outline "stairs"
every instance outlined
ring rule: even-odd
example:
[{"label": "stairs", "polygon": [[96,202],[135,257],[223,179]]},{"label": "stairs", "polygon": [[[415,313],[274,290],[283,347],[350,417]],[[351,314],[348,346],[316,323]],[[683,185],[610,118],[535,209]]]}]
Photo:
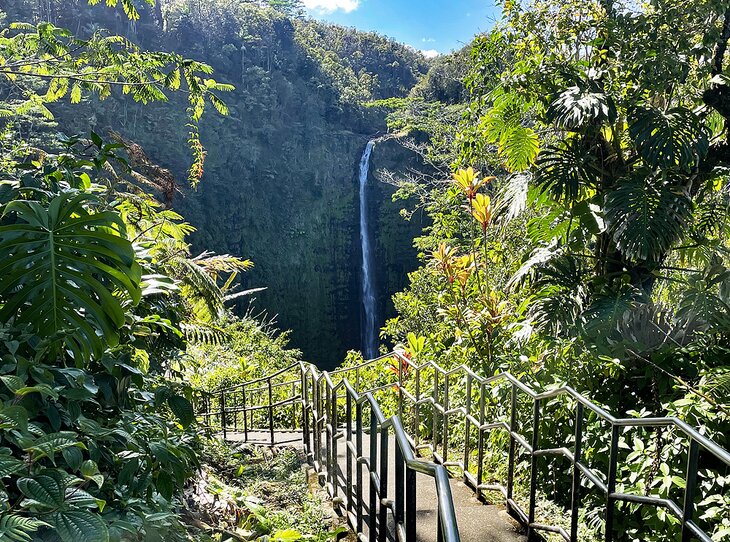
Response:
[{"label": "stairs", "polygon": [[[665,508],[667,535],[678,540],[711,542],[710,534],[718,523],[701,518],[695,501],[709,497],[706,490],[700,491],[700,464],[724,477],[730,468],[730,453],[686,423],[674,417],[618,418],[568,386],[540,392],[507,373],[484,378],[463,365],[446,370],[429,360],[418,365],[398,351],[356,366],[325,373],[306,363],[298,363],[261,379],[211,393],[202,391],[196,399],[196,416],[210,429],[227,438],[270,445],[295,445],[304,451],[338,508],[362,542],[477,542],[512,542],[541,539],[542,533],[567,542],[577,542],[581,512],[585,511],[584,497],[587,489],[602,496],[599,506],[605,542],[623,540],[617,516],[627,512],[619,504],[632,503],[640,508]],[[621,435],[632,430],[654,431],[666,439],[682,439],[671,474],[685,485],[669,499],[625,491],[626,452],[621,450]],[[583,455],[584,434],[603,437],[607,445],[601,469],[587,462]],[[556,415],[574,420],[569,434],[549,434],[545,420]],[[522,536],[502,507],[482,505],[476,495],[498,495],[527,535]],[[570,466],[546,481],[539,475],[542,467],[553,461]],[[565,514],[541,518],[538,508],[548,499]],[[503,460],[502,479],[494,480],[484,467]],[[374,380],[386,382],[370,390],[360,384]],[[379,400],[398,415],[385,418]],[[528,469],[520,473],[519,456]]]},{"label": "stairs", "polygon": [[[519,533],[519,524],[509,516],[502,506],[486,505],[477,499],[473,490],[459,480],[452,478],[450,483],[460,538],[461,542],[527,542],[527,537]],[[416,542],[438,542],[437,519],[437,494],[432,479],[425,474],[418,474],[416,484],[418,488]],[[343,439],[339,439],[337,450],[337,465],[338,495],[346,495],[346,445]],[[299,431],[275,431],[275,446],[289,446],[304,452],[303,432]],[[269,431],[254,431],[248,433],[248,439],[244,433],[228,433],[228,441],[271,445]],[[395,487],[395,465],[392,461],[388,469],[389,475],[388,487]],[[363,484],[364,503],[369,503],[369,484]],[[369,439],[364,439],[363,456],[369,456]],[[395,437],[390,435],[389,449],[396,449]],[[364,523],[367,527],[369,521],[369,510],[365,512]],[[389,532],[395,529],[391,518]],[[368,537],[368,530],[361,534]]]}]

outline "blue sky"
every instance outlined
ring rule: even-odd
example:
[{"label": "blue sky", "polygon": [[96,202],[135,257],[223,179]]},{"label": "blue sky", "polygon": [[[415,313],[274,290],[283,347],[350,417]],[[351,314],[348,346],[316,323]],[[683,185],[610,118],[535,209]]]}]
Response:
[{"label": "blue sky", "polygon": [[469,43],[474,35],[491,28],[500,15],[500,8],[496,6],[494,0],[302,0],[311,16],[347,26],[353,26],[359,29],[379,32],[423,51],[445,53]]}]

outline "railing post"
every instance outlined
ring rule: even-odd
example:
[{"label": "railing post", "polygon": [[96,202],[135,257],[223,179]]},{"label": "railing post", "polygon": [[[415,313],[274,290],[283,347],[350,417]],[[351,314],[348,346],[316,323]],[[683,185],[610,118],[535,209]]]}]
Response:
[{"label": "railing post", "polygon": [[346,439],[345,446],[346,468],[346,489],[345,493],[347,498],[347,512],[348,522],[354,511],[353,486],[353,467],[352,460],[353,460],[351,447],[352,443],[352,398],[347,388],[345,388],[346,398]]},{"label": "railing post", "polygon": [[270,441],[272,447],[275,443],[274,426],[274,416],[273,397],[272,382],[270,377],[268,380],[268,401],[269,405],[268,409],[269,421]]},{"label": "railing post", "polygon": [[405,514],[405,505],[404,501],[405,497],[405,460],[401,449],[396,441],[395,448],[395,457],[394,472],[395,476],[394,501],[395,505],[394,518],[396,526],[404,524]]},{"label": "railing post", "polygon": [[438,401],[438,371],[434,366],[433,400],[433,408],[432,431],[432,435],[433,451],[434,455],[436,452],[438,441],[438,407],[437,409]]},{"label": "railing post", "polygon": [[515,453],[516,443],[514,435],[516,431],[517,419],[517,386],[512,383],[511,394],[510,432],[508,459],[507,497],[508,500],[513,499],[514,483]]},{"label": "railing post", "polygon": [[386,542],[388,531],[388,525],[387,516],[388,508],[382,503],[388,498],[388,473],[389,451],[389,432],[387,428],[382,428],[380,432],[380,468],[379,481],[380,485],[379,506],[379,542]]},{"label": "railing post", "polygon": [[692,538],[692,533],[687,526],[687,522],[692,521],[695,510],[695,495],[697,483],[698,466],[699,458],[699,445],[696,440],[690,438],[690,444],[688,452],[688,458],[685,482],[685,491],[683,509],[683,521],[681,542],[689,542]]},{"label": "railing post", "polygon": [[470,450],[470,435],[471,423],[470,419],[471,411],[472,377],[471,374],[466,374],[466,380],[465,423],[464,449],[463,462],[463,468],[464,480],[466,481],[467,477],[466,474],[469,470]]},{"label": "railing post", "polygon": [[576,407],[575,422],[575,441],[573,465],[571,516],[571,523],[570,538],[571,542],[578,542],[578,537],[579,512],[581,500],[581,474],[578,465],[582,458],[583,423],[584,411],[583,403],[578,402]]},{"label": "railing post", "polygon": [[238,411],[235,388],[231,391],[231,395],[233,402],[232,408],[233,412],[233,424],[234,432],[238,433]]},{"label": "railing post", "polygon": [[314,451],[318,469],[322,470],[322,461],[321,438],[322,430],[321,421],[321,390],[319,380],[313,376],[312,384],[314,393],[313,394],[314,399],[313,408],[313,432]]},{"label": "railing post", "polygon": [[[484,446],[484,432],[482,428],[485,422],[485,390],[486,384],[482,383],[480,385],[479,410],[479,423],[478,446],[477,484],[477,486],[481,485],[483,481]],[[481,492],[480,490],[476,493],[481,497]]]},{"label": "railing post", "polygon": [[305,452],[308,456],[311,454],[311,445],[309,435],[309,395],[308,391],[306,371],[303,366],[300,365],[302,385],[302,395],[301,399],[302,403],[302,423],[303,441]]},{"label": "railing post", "polygon": [[420,377],[421,371],[420,367],[416,370],[415,379],[415,392],[414,415],[414,421],[413,434],[415,445],[418,446],[420,442],[420,407],[421,395],[420,391],[421,387],[420,383],[421,379]]},{"label": "railing post", "polygon": [[[330,405],[331,409],[330,414],[330,429],[329,456],[328,473],[329,479],[332,486],[332,492],[333,498],[337,496],[338,490],[338,485],[336,473],[337,458],[338,454],[337,449],[337,400],[338,394],[336,389],[332,387],[330,394]],[[329,384],[325,384],[327,385],[329,390]]]},{"label": "railing post", "polygon": [[298,427],[297,420],[297,415],[296,417],[297,412],[296,391],[296,381],[293,381],[291,385],[292,411],[292,430],[294,430]]},{"label": "railing post", "polygon": [[223,435],[224,440],[227,438],[226,419],[225,393],[221,390],[220,397],[220,408],[221,424]]},{"label": "railing post", "polygon": [[370,490],[369,495],[370,499],[369,520],[369,538],[370,542],[377,542],[377,510],[378,494],[375,481],[377,469],[377,420],[375,412],[371,406],[370,425],[370,462],[369,466]]},{"label": "railing post", "polygon": [[446,374],[444,377],[443,408],[444,410],[442,422],[442,461],[444,462],[448,461],[448,420],[449,416],[447,413],[449,409],[449,393],[450,375]]},{"label": "railing post", "polygon": [[605,525],[605,542],[613,542],[613,531],[616,502],[612,494],[615,492],[618,462],[619,425],[612,424],[612,430],[609,463],[609,468],[607,484],[606,506]]},{"label": "railing post", "polygon": [[358,402],[356,405],[356,472],[357,480],[356,484],[357,502],[357,532],[361,533],[363,529],[363,465],[361,461],[363,457],[363,431],[362,408],[362,403]]},{"label": "railing post", "polygon": [[248,415],[246,407],[246,389],[245,384],[242,388],[242,408],[243,420],[244,438],[244,442],[248,442]]},{"label": "railing post", "polygon": [[398,415],[402,421],[403,418],[403,392],[404,380],[403,376],[404,372],[404,361],[402,356],[398,355],[397,359],[399,363],[398,382]]},{"label": "railing post", "polygon": [[406,520],[405,532],[406,532],[406,541],[416,541],[417,510],[416,474],[416,472],[406,467],[406,478],[405,482],[406,498],[405,506]]},{"label": "railing post", "polygon": [[532,525],[535,521],[536,504],[538,476],[538,457],[536,453],[539,447],[540,404],[540,400],[534,398],[533,425],[531,464],[530,495],[529,505],[528,524],[527,532],[528,540],[532,540],[534,535],[535,531]]}]

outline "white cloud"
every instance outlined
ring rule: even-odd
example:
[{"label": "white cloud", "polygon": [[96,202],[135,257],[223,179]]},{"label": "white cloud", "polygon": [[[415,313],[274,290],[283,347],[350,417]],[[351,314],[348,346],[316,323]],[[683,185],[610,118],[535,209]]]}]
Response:
[{"label": "white cloud", "polygon": [[437,41],[433,38],[424,38],[426,37],[422,38],[422,42],[425,43],[434,43]]},{"label": "white cloud", "polygon": [[420,53],[424,56],[429,59],[431,59],[435,58],[441,54],[437,51],[432,49],[430,50],[420,50]]},{"label": "white cloud", "polygon": [[361,0],[303,0],[304,6],[309,9],[316,9],[327,12],[332,12],[338,10],[342,10],[348,13],[356,10],[359,6]]}]

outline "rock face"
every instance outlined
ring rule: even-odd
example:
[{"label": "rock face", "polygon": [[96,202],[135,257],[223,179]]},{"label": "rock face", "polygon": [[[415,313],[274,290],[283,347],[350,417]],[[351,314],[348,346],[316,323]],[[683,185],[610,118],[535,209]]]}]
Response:
[{"label": "rock face", "polygon": [[[217,81],[235,85],[236,90],[223,96],[231,114],[223,118],[210,109],[200,124],[201,139],[207,150],[204,176],[197,191],[185,190],[172,204],[197,230],[192,237],[194,248],[238,255],[253,260],[256,267],[242,277],[243,287],[267,287],[255,300],[254,309],[277,317],[279,327],[292,329],[292,346],[302,349],[307,359],[329,369],[341,361],[348,349],[360,349],[361,325],[358,166],[365,145],[375,134],[385,132],[385,110],[360,105],[369,100],[406,95],[428,68],[418,53],[383,37],[289,16],[254,3],[195,2],[184,0],[165,2],[161,13],[143,9],[141,21],[123,26],[113,9],[91,11],[83,2],[59,11],[56,23],[83,31],[91,20],[115,32],[125,34],[145,48],[171,50],[212,65]],[[69,133],[84,133],[90,123],[99,134],[111,128],[142,146],[150,157],[183,181],[189,161],[184,95],[173,97],[170,104],[141,106],[116,93],[102,103],[91,101],[70,108],[58,103],[55,109],[61,129]],[[398,205],[391,202],[392,188],[371,178],[369,184],[380,319],[389,315],[389,297],[406,284],[406,273],[417,266],[411,240],[419,226],[402,221]],[[395,170],[413,163],[395,141],[380,144],[373,154],[372,171],[385,167]],[[19,13],[21,19],[34,19],[33,3]]]}]

